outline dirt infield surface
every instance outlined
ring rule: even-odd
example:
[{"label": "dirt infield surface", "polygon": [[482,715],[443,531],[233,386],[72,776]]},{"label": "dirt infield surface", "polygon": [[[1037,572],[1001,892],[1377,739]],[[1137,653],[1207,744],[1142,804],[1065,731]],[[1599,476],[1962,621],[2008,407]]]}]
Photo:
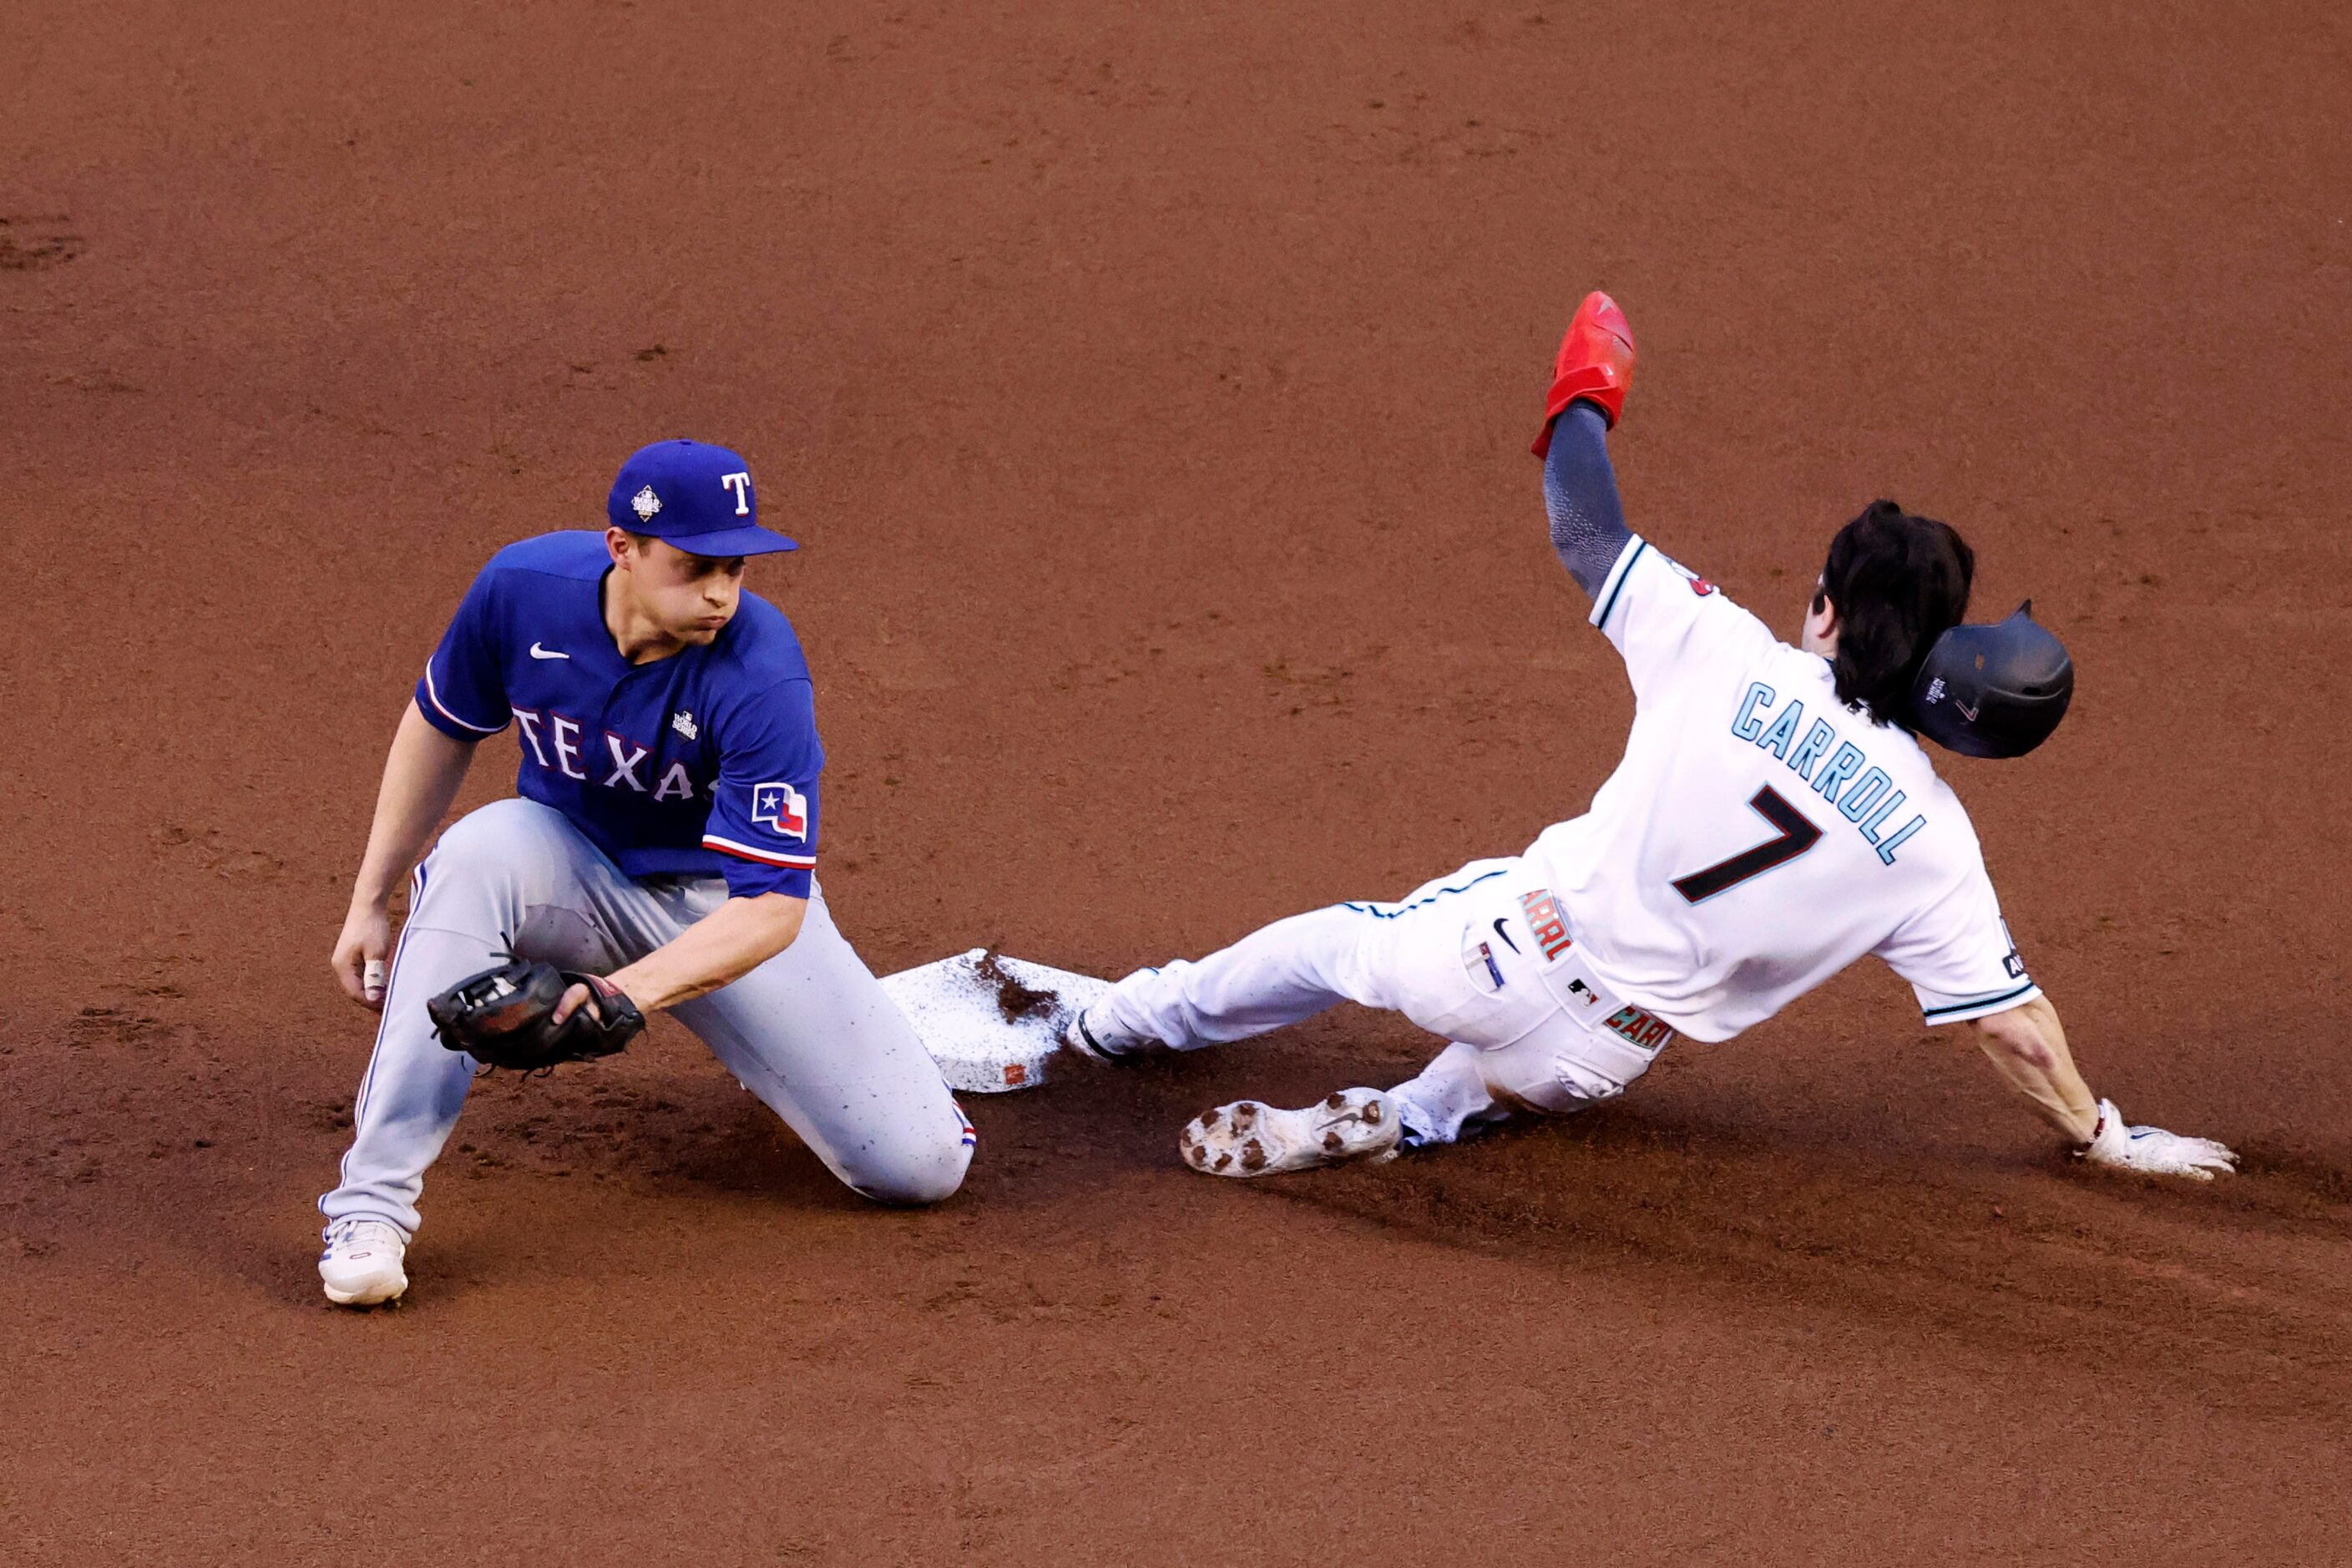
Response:
[{"label": "dirt infield surface", "polygon": [[[2352,487],[2352,23],[2330,5],[1676,5],[630,4],[193,7],[28,0],[6,25],[17,92],[0,148],[0,390],[10,572],[0,938],[0,1562],[76,1563],[2322,1563],[2352,1562],[2352,1062],[2346,1052]],[[1222,1184],[1177,1166],[1173,1133],[1207,1104],[1407,1077],[1431,1047],[1401,1022],[1345,1015],[1245,1047],[971,1103],[982,1143],[966,1191],[934,1213],[866,1209],[673,1026],[612,1063],[481,1090],[428,1189],[407,1301],[368,1316],[324,1306],[311,1264],[371,1027],[326,973],[387,737],[417,668],[468,575],[505,540],[594,521],[618,458],[675,432],[738,445],[801,554],[753,568],[808,643],[828,742],[826,883],[845,931],[884,970],[977,945],[1110,974],[1339,897],[1386,897],[1576,812],[1615,761],[1632,707],[1622,671],[1547,550],[1528,436],[1559,325],[1588,286],[1625,302],[1644,361],[1615,450],[1633,521],[1790,634],[1831,527],[1882,492],[1962,527],[1981,552],[1980,616],[2031,594],[2079,661],[2075,715],[2029,763],[1953,765],[2024,951],[2066,1015],[2090,1079],[2135,1115],[2237,1144],[2247,1173],[2206,1191],[2072,1167],[1956,1032],[1923,1034],[1906,988],[1870,964],[1730,1046],[1679,1048],[1618,1109],[1368,1171]],[[466,804],[507,787],[502,738]]]}]

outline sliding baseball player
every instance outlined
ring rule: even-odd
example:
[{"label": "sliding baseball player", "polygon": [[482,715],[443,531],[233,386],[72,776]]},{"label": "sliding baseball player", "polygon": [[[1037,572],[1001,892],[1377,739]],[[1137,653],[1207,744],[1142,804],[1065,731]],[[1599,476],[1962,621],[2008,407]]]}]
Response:
[{"label": "sliding baseball player", "polygon": [[1448,1043],[1418,1076],[1391,1089],[1348,1089],[1297,1111],[1245,1100],[1208,1111],[1182,1130],[1181,1157],[1204,1173],[1248,1178],[1446,1142],[1517,1113],[1569,1113],[1622,1095],[1678,1037],[1722,1042],[1767,1019],[1865,954],[1878,956],[1911,984],[1928,1025],[1971,1025],[1996,1068],[2083,1159],[2105,1167],[2206,1179],[2234,1165],[2222,1144],[2126,1122],[2076,1071],[2059,1017],[2011,942],[1968,815],[1920,746],[1921,735],[1969,756],[2021,757],[2054,731],[2072,696],[2072,667],[2062,646],[2023,610],[1995,626],[1964,626],[1974,555],[1949,527],[1879,501],[1833,537],[1796,647],[1625,526],[1606,449],[1634,368],[1633,337],[1613,301],[1587,297],[1565,335],[1538,439],[1553,546],[1592,605],[1589,619],[1623,657],[1638,705],[1622,762],[1581,816],[1547,829],[1522,856],[1475,862],[1391,902],[1348,902],[1277,921],[1219,952],[1132,973],[1072,1023],[1070,1044],[1102,1059],[1238,1040],[1299,1021],[1344,999],[1401,1013]]}]

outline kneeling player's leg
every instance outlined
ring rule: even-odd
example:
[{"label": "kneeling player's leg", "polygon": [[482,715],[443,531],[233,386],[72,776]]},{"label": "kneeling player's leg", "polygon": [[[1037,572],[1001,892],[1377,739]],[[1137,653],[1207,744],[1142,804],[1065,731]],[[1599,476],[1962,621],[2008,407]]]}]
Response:
[{"label": "kneeling player's leg", "polygon": [[1452,1043],[1416,1077],[1389,1091],[1400,1112],[1407,1148],[1454,1142],[1470,1131],[1506,1120],[1517,1110],[1552,1115],[1571,1114],[1620,1095],[1653,1064],[1658,1051],[1642,1049],[1610,1035],[1584,1029],[1563,1015],[1556,1017],[1507,1046],[1485,1049],[1460,1042]]},{"label": "kneeling player's leg", "polygon": [[593,903],[582,888],[604,864],[602,858],[558,812],[534,802],[509,798],[469,814],[444,834],[415,877],[411,907],[390,971],[377,1041],[353,1105],[354,1137],[342,1163],[340,1184],[318,1204],[330,1221],[371,1217],[414,1234],[425,1171],[437,1157],[459,1115],[475,1067],[470,1058],[442,1047],[425,1014],[425,1001],[459,981],[504,961],[511,952],[542,945],[569,967],[607,968],[603,940],[580,912]]},{"label": "kneeling player's leg", "polygon": [[737,1078],[789,1124],[845,1184],[877,1202],[919,1205],[940,1201],[957,1191],[973,1153],[973,1133],[914,1029],[834,924],[820,892],[813,895],[801,932],[789,949],[725,988],[672,1009]]}]

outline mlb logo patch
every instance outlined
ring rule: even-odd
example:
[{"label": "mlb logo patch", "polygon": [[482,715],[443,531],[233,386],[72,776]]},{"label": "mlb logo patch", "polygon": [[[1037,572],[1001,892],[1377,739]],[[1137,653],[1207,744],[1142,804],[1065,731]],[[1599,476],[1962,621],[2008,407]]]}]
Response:
[{"label": "mlb logo patch", "polygon": [[807,834],[807,808],[805,797],[789,782],[772,782],[753,785],[751,820],[753,825],[768,826],[780,836],[804,840]]}]

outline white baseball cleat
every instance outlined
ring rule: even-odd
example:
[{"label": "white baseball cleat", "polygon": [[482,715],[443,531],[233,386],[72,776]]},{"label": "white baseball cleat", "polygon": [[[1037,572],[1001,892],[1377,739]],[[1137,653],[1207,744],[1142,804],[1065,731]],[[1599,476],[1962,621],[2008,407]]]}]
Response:
[{"label": "white baseball cleat", "polygon": [[1142,1055],[1165,1050],[1163,1043],[1153,1037],[1135,1034],[1110,1024],[1101,1002],[1073,1014],[1061,1037],[1065,1046],[1098,1062],[1123,1062],[1135,1060]]},{"label": "white baseball cleat", "polygon": [[406,1242],[398,1228],[382,1221],[351,1218],[331,1225],[318,1268],[327,1298],[335,1304],[365,1307],[398,1299],[409,1284],[403,1265]]},{"label": "white baseball cleat", "polygon": [[1179,1137],[1180,1152],[1187,1163],[1206,1174],[1247,1178],[1364,1160],[1381,1162],[1395,1158],[1402,1131],[1402,1119],[1388,1094],[1362,1088],[1336,1092],[1314,1106],[1296,1111],[1245,1100],[1210,1110],[1188,1124]]}]

